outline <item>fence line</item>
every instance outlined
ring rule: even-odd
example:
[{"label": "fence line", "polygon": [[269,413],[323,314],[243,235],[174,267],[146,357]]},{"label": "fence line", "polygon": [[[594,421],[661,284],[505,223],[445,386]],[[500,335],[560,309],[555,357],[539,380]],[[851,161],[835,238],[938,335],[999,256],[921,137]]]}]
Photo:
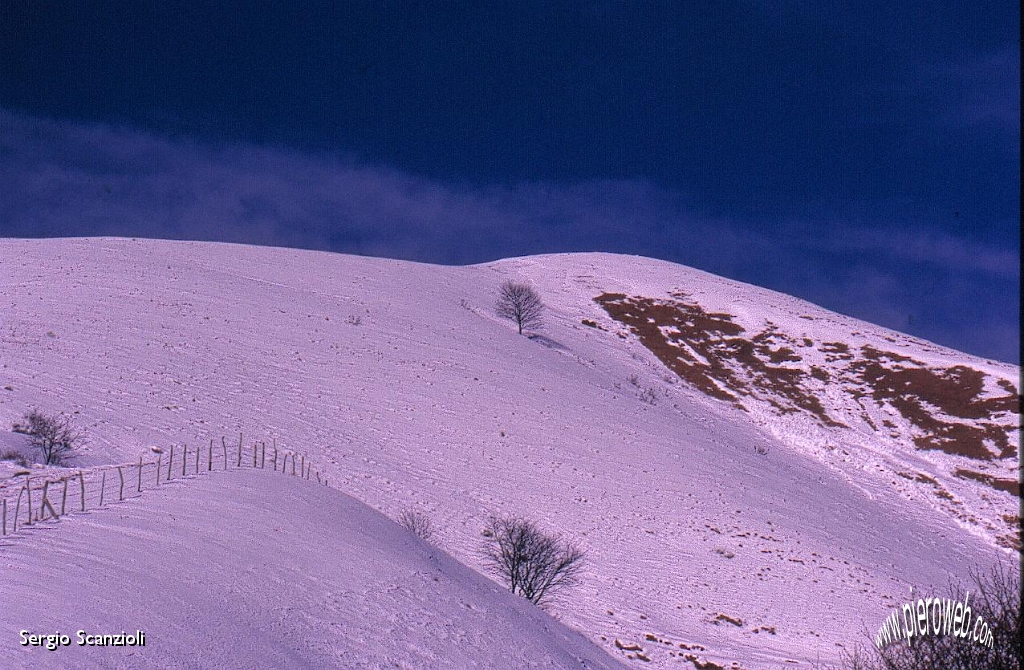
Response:
[{"label": "fence line", "polygon": [[[55,521],[77,510],[82,513],[106,507],[113,503],[142,497],[144,492],[174,481],[186,481],[213,472],[216,463],[223,464],[217,470],[242,469],[265,470],[267,446],[264,441],[255,441],[247,448],[241,434],[234,454],[230,454],[225,437],[221,439],[222,449],[217,454],[212,438],[206,452],[205,469],[201,467],[202,448],[197,446],[193,449],[186,444],[171,446],[165,464],[163,449],[152,448],[157,460],[148,461],[141,454],[137,462],[97,466],[81,469],[56,469],[16,476],[0,484],[0,537],[12,536],[21,529],[46,521]],[[328,481],[318,470],[314,470],[305,455],[285,449],[279,472],[326,485]],[[126,474],[131,475],[133,470],[137,471],[135,491],[125,491]],[[274,472],[278,471],[278,448],[274,439],[271,463]],[[60,486],[59,512],[50,496]],[[286,472],[289,454],[292,461],[291,473]],[[77,479],[78,487],[72,486],[69,501],[69,484]],[[296,471],[296,461],[300,456],[302,466]],[[248,462],[248,451],[252,451],[252,466]],[[149,488],[144,482],[154,482]],[[116,469],[117,480],[112,475]],[[108,471],[111,476],[108,484]]]}]

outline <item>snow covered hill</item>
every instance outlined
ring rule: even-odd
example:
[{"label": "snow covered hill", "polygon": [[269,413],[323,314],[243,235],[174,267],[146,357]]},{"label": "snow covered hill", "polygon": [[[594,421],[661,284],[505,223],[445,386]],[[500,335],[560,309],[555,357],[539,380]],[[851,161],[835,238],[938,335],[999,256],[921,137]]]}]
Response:
[{"label": "snow covered hill", "polygon": [[[113,507],[30,528],[27,539],[3,546],[4,644],[0,645],[0,667],[246,668],[263,667],[426,668],[612,668],[619,664],[580,635],[346,495],[296,478],[273,476],[268,472],[235,470],[185,482],[180,480]],[[145,646],[79,646],[78,630],[90,635],[145,632]],[[51,651],[44,646],[20,646],[20,630],[36,635],[65,634],[71,643]]]},{"label": "snow covered hill", "polygon": [[[939,591],[951,576],[1017,559],[1019,442],[1018,367],[973,357],[832,313],[787,296],[657,260],[606,254],[565,254],[513,259],[478,266],[448,267],[303,251],[204,243],[94,239],[86,240],[0,240],[0,427],[12,424],[30,407],[72,413],[91,438],[80,465],[130,461],[152,445],[195,444],[239,432],[310,453],[339,489],[391,517],[409,508],[431,516],[444,549],[480,571],[481,528],[490,514],[522,513],[579,542],[590,552],[583,582],[553,606],[555,616],[628,664],[690,668],[685,655],[756,668],[826,660],[867,638],[909,591]],[[522,337],[492,309],[500,282],[510,278],[533,283],[549,308],[539,337]],[[70,516],[44,535],[58,538],[80,521]],[[3,547],[4,580],[18,568]],[[12,541],[25,548],[40,540],[29,536]]]}]

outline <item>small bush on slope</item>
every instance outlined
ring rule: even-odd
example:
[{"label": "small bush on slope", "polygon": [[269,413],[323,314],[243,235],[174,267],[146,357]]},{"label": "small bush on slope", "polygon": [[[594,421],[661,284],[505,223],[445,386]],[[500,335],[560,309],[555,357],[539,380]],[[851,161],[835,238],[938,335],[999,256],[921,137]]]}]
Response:
[{"label": "small bush on slope", "polygon": [[28,467],[29,463],[27,459],[22,454],[15,450],[11,449],[0,453],[0,461],[11,461],[23,467]]},{"label": "small bush on slope", "polygon": [[531,521],[518,517],[491,518],[485,531],[484,558],[491,570],[507,584],[511,591],[526,598],[537,605],[545,605],[555,593],[575,583],[582,568],[585,554],[579,547],[554,535],[545,534]]},{"label": "small bush on slope", "polygon": [[431,542],[434,532],[432,523],[428,517],[421,513],[410,510],[405,510],[399,515],[398,520],[399,524],[426,542]]},{"label": "small bush on slope", "polygon": [[84,435],[73,427],[70,418],[63,415],[47,415],[37,409],[33,409],[26,414],[21,423],[15,425],[14,429],[29,436],[29,444],[39,453],[45,465],[63,465],[74,458],[77,451],[84,441]]}]

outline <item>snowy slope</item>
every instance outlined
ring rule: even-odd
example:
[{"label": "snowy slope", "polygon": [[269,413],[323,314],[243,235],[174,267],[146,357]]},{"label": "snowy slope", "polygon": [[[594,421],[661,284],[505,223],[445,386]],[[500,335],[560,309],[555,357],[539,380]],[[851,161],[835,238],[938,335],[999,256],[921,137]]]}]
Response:
[{"label": "snowy slope", "polygon": [[[82,465],[132,460],[151,445],[194,444],[237,433],[301,449],[317,461],[340,489],[392,517],[404,509],[418,509],[432,517],[444,546],[469,566],[479,568],[480,531],[489,514],[521,512],[581,542],[590,555],[583,583],[554,606],[555,616],[630,663],[615,641],[642,646],[653,667],[677,667],[683,645],[701,645],[700,657],[762,668],[835,657],[842,647],[864,641],[909,591],[944,587],[949,577],[1016,556],[999,546],[1020,499],[983,481],[955,475],[965,456],[914,446],[921,429],[888,411],[886,397],[871,405],[831,343],[896,352],[933,369],[964,364],[984,373],[983,393],[995,398],[1017,383],[1019,368],[971,357],[822,310],[806,302],[669,263],[609,254],[552,255],[455,268],[310,252],[229,245],[104,239],[35,241],[0,240],[0,364],[0,426],[12,423],[29,407],[72,412],[91,437]],[[707,340],[690,358],[734,374],[697,382],[669,366],[645,329],[598,298],[615,296],[691,306],[741,325],[752,338],[773,325],[772,335],[810,343],[794,363],[781,354],[777,366],[824,369],[832,377],[812,390],[835,427],[806,411],[773,405],[770,387],[754,384],[751,363],[716,356],[734,343]],[[549,307],[543,338],[527,339],[492,314],[497,286],[507,277],[533,282]],[[1017,451],[970,465],[975,473],[1007,481],[1020,465]],[[642,315],[676,344],[679,327]],[[1003,425],[1020,419],[1005,410],[984,419]],[[734,400],[709,396],[706,384],[721,384]],[[884,418],[896,428],[872,431],[863,414],[878,427]],[[763,338],[777,353],[787,342]]]},{"label": "snowy slope", "polygon": [[[0,618],[4,632],[0,661],[2,667],[248,668],[263,667],[429,668],[612,668],[618,664],[587,640],[345,494],[293,478],[252,470],[221,472],[169,485],[104,509],[37,526],[2,548],[4,607]],[[78,629],[90,634],[145,633],[145,647],[78,646]],[[72,642],[55,650],[18,644],[22,629],[38,634],[64,633]]]}]

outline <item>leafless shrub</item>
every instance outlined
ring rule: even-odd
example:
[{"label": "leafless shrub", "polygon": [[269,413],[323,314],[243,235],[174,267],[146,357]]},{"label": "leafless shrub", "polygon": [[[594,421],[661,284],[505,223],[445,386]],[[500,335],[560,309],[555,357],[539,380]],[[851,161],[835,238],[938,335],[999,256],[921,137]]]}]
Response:
[{"label": "leafless shrub", "polygon": [[8,461],[13,462],[22,467],[28,467],[29,463],[26,457],[18,451],[11,449],[0,453],[0,461]]},{"label": "leafless shrub", "polygon": [[755,445],[754,450],[757,455],[767,456],[770,451],[768,447],[761,445]]},{"label": "leafless shrub", "polygon": [[347,317],[347,323],[350,325],[357,326],[361,324],[361,316],[357,315],[351,315]]},{"label": "leafless shrub", "polygon": [[586,555],[581,548],[555,535],[545,534],[531,521],[518,517],[493,518],[489,520],[485,531],[484,558],[489,568],[506,583],[512,592],[522,596],[537,605],[546,605],[557,592],[576,583]]},{"label": "leafless shrub", "polygon": [[499,296],[496,307],[496,313],[500,316],[514,321],[518,327],[519,334],[523,333],[524,328],[536,330],[542,326],[543,322],[542,318],[544,306],[538,293],[531,286],[514,282],[510,280],[501,284]]},{"label": "leafless shrub", "polygon": [[75,457],[77,451],[84,441],[84,434],[74,428],[69,417],[62,415],[47,415],[34,408],[26,414],[20,423],[15,425],[15,430],[29,436],[29,443],[40,455],[45,465],[64,465]]},{"label": "leafless shrub", "polygon": [[433,524],[427,516],[419,512],[409,510],[405,510],[399,515],[398,520],[399,524],[426,542],[430,542],[434,534]]},{"label": "leafless shrub", "polygon": [[[980,668],[991,670],[1018,670],[1021,666],[1021,585],[1019,573],[999,565],[986,573],[971,573],[975,588],[970,591],[970,603],[975,622],[979,616],[989,627],[993,636],[992,649],[978,643],[969,637],[959,638],[952,635],[924,635],[914,638],[912,642],[902,641],[892,643],[880,650],[873,646],[857,648],[844,659],[844,667],[848,670],[906,670],[927,669],[974,670]],[[949,598],[963,600],[965,587],[958,583],[951,585]]]},{"label": "leafless shrub", "polygon": [[627,382],[633,386],[639,388],[640,384],[638,375],[634,374],[630,374],[627,378]]},{"label": "leafless shrub", "polygon": [[651,387],[649,387],[642,390],[639,395],[639,399],[644,402],[651,405],[655,405],[657,402],[657,393],[655,389]]}]

